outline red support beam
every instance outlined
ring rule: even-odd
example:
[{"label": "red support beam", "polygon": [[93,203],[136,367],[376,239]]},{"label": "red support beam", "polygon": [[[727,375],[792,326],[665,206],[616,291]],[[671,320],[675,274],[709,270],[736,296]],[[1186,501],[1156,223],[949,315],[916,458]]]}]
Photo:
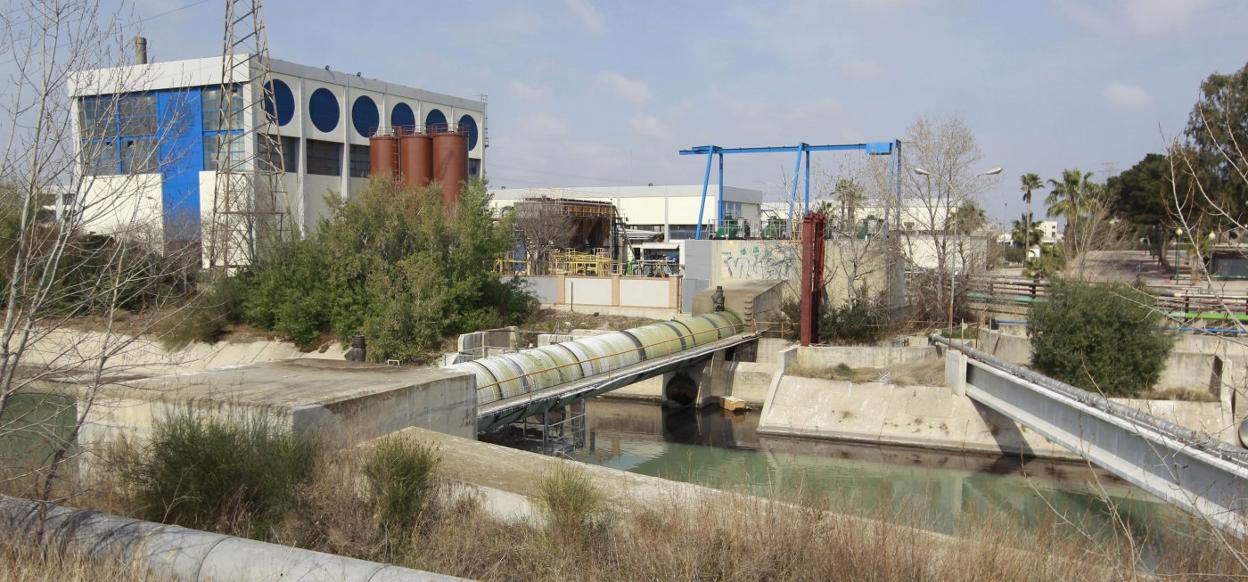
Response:
[{"label": "red support beam", "polygon": [[801,244],[802,261],[799,320],[800,332],[800,345],[808,346],[818,338],[819,309],[822,303],[824,289],[823,282],[826,216],[821,213],[809,212],[803,217]]}]

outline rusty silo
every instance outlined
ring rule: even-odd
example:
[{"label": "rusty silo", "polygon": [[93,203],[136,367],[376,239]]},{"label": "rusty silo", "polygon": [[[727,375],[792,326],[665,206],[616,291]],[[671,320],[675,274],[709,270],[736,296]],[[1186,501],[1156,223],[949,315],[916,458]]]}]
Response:
[{"label": "rusty silo", "polygon": [[432,137],[433,169],[433,179],[441,186],[444,209],[450,210],[456,207],[460,189],[468,177],[468,136],[461,132],[444,132],[434,133]]},{"label": "rusty silo", "polygon": [[394,177],[398,175],[398,138],[392,134],[383,134],[379,132],[369,138],[369,172],[371,176],[387,176]]},{"label": "rusty silo", "polygon": [[399,139],[399,171],[405,185],[409,187],[423,187],[433,180],[433,149],[432,140],[429,135],[418,133],[408,133],[404,132]]}]

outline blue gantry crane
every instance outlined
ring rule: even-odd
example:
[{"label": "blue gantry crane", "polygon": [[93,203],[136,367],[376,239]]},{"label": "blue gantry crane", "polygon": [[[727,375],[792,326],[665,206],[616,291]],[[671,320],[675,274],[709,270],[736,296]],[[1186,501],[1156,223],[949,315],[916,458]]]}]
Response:
[{"label": "blue gantry crane", "polygon": [[797,153],[789,201],[789,224],[793,223],[797,197],[797,189],[803,161],[805,165],[804,175],[805,179],[802,215],[809,211],[810,199],[810,154],[814,152],[835,151],[862,151],[869,155],[883,155],[890,156],[889,176],[900,202],[900,140],[851,144],[810,145],[804,142],[794,146],[777,146],[726,148],[714,145],[697,146],[679,151],[680,155],[706,155],[706,164],[695,239],[702,239],[703,216],[713,162],[718,155],[718,185],[716,225],[723,225],[723,155],[729,154]]}]

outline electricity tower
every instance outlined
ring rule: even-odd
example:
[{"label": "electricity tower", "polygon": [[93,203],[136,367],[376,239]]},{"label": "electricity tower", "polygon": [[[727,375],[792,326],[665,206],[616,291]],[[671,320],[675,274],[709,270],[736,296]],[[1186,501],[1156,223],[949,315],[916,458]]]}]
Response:
[{"label": "electricity tower", "polygon": [[255,262],[262,247],[285,237],[288,202],[284,178],[286,165],[278,131],[277,106],[274,98],[266,31],[261,0],[225,0],[225,11],[221,82],[218,93],[206,92],[203,103],[205,130],[211,136],[204,147],[216,147],[215,166],[216,173],[211,223],[205,237],[206,266],[230,272]]}]

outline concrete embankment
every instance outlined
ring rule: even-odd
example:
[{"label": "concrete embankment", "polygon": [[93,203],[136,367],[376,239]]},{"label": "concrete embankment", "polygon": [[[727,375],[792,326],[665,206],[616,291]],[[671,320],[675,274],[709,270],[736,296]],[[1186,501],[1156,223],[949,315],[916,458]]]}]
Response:
[{"label": "concrete embankment", "polygon": [[49,331],[36,339],[23,355],[23,364],[34,366],[47,366],[53,369],[91,369],[98,364],[101,355],[107,355],[106,375],[132,374],[153,375],[193,372],[210,369],[291,359],[306,358],[344,360],[344,349],[335,343],[311,352],[302,350],[293,344],[276,340],[260,340],[241,342],[224,341],[213,343],[194,342],[177,350],[167,350],[157,339],[64,328]]},{"label": "concrete embankment", "polygon": [[[765,435],[828,439],[987,454],[1021,454],[1058,459],[1077,459],[1077,456],[1009,418],[947,388],[924,368],[943,363],[943,355],[934,347],[811,347],[787,349],[774,376],[761,416],[758,432]],[[1229,390],[1222,388],[1220,401],[1209,402],[1130,399],[1114,399],[1120,403],[1195,430],[1201,430],[1228,442],[1236,442]],[[989,336],[992,344],[1009,355],[1021,349],[1014,340],[1027,338]],[[848,380],[837,376],[864,376]],[[898,380],[923,380],[907,384]]]}]

